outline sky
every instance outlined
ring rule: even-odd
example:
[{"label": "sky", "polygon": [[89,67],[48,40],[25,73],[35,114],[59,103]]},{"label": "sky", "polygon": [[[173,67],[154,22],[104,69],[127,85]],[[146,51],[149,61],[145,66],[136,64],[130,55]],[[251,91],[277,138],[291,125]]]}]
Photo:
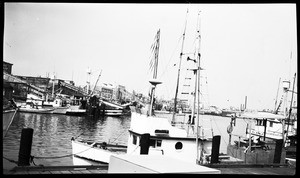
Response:
[{"label": "sky", "polygon": [[[149,66],[151,53],[150,49],[157,32],[160,28],[160,41],[158,69],[158,79],[164,82],[156,87],[156,97],[167,99],[174,98],[181,48],[183,39],[182,35],[186,24],[186,33],[184,42],[182,63],[186,63],[186,59],[195,50],[197,24],[200,24],[201,40],[200,44],[201,60],[201,67],[206,69],[200,72],[206,80],[206,100],[211,104],[225,109],[231,106],[239,107],[245,103],[245,96],[247,96],[247,108],[256,109],[274,109],[274,105],[279,82],[285,79],[290,80],[292,87],[293,76],[297,69],[297,41],[296,4],[289,3],[255,4],[137,4],[66,3],[4,3],[4,25],[3,60],[13,64],[12,73],[15,75],[51,77],[54,73],[56,78],[75,81],[75,85],[86,85],[87,79],[94,85],[101,71],[99,83],[107,83],[124,85],[127,90],[147,94],[150,86],[148,82],[152,75]],[[186,70],[182,69],[181,76],[187,75]],[[88,67],[91,71],[90,80],[87,74]],[[200,18],[197,17],[200,10]]]}]

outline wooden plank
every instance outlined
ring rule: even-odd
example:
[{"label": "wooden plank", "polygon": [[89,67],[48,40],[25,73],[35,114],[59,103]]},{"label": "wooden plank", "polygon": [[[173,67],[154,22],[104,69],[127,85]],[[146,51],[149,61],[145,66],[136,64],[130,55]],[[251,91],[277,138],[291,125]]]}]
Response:
[{"label": "wooden plank", "polygon": [[290,168],[286,167],[271,167],[261,168],[263,167],[257,168],[259,167],[253,168],[241,168],[236,167],[232,168],[215,168],[221,171],[221,174],[253,174],[258,175],[256,174],[263,175],[294,175],[295,173],[295,169]]},{"label": "wooden plank", "polygon": [[81,174],[83,173],[79,170],[71,170],[70,172],[73,174]]},{"label": "wooden plank", "polygon": [[29,175],[30,174],[40,174],[40,171],[27,171]]},{"label": "wooden plank", "polygon": [[87,174],[91,173],[87,170],[80,170],[80,172],[82,172],[83,174]]},{"label": "wooden plank", "polygon": [[93,174],[100,174],[103,173],[99,170],[88,170]]},{"label": "wooden plank", "polygon": [[39,171],[40,174],[51,174],[50,171],[48,171],[42,170],[44,171]]},{"label": "wooden plank", "polygon": [[59,171],[63,174],[73,174],[69,171],[67,170],[66,170]]},{"label": "wooden plank", "polygon": [[28,176],[28,172],[26,171],[21,171],[19,172],[11,172],[8,174],[25,174],[26,175],[27,174]]},{"label": "wooden plank", "polygon": [[61,174],[61,172],[59,171],[55,171],[51,170],[50,173],[53,174]]}]

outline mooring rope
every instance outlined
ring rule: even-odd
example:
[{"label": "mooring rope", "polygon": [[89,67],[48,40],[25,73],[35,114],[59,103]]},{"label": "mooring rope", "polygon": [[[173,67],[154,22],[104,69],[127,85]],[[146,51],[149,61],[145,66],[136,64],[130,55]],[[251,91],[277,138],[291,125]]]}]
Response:
[{"label": "mooring rope", "polygon": [[33,158],[40,159],[56,159],[68,157],[82,153],[89,150],[89,149],[93,148],[93,145],[95,144],[91,144],[89,148],[85,150],[81,151],[77,152],[79,153],[75,153],[59,156],[44,157],[32,156]]},{"label": "mooring rope", "polygon": [[[93,148],[93,144],[92,143],[91,147],[85,150],[81,151],[77,153],[64,155],[60,156],[54,156],[48,157],[34,156],[30,155],[29,162],[34,164],[36,166],[44,166],[42,165],[36,165],[34,161],[34,158],[39,159],[56,159],[68,157],[78,154],[82,153],[89,150],[89,149]],[[18,165],[18,161],[13,160],[8,158],[4,156],[2,157],[10,162],[14,163]]]},{"label": "mooring rope", "polygon": [[2,157],[7,160],[8,160],[8,161],[13,163],[18,164],[18,161],[13,160],[5,157],[5,156]]}]

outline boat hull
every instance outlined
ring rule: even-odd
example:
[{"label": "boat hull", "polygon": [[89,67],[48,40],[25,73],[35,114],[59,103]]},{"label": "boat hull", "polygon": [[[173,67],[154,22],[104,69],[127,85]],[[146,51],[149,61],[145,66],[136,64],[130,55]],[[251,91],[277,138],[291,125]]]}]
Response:
[{"label": "boat hull", "polygon": [[3,112],[3,116],[2,120],[3,124],[3,137],[5,136],[5,132],[8,130],[10,125],[13,120],[16,109],[11,109],[9,110],[4,110]]},{"label": "boat hull", "polygon": [[120,116],[124,115],[122,110],[105,110],[105,115],[108,116]]},{"label": "boat hull", "polygon": [[53,110],[53,114],[66,114],[67,111],[69,107],[55,107],[54,112]]},{"label": "boat hull", "polygon": [[67,109],[65,114],[68,115],[77,116],[81,116],[86,115],[86,109],[80,109],[80,106],[78,105],[72,105]]},{"label": "boat hull", "polygon": [[19,112],[34,113],[48,114],[52,114],[54,110],[54,108],[21,108],[23,107],[19,108]]},{"label": "boat hull", "polygon": [[79,109],[77,110],[67,110],[65,114],[67,115],[76,116],[81,116],[86,115],[86,110],[84,109]]},{"label": "boat hull", "polygon": [[124,146],[111,146],[113,147],[107,146],[108,147],[99,145],[101,144],[91,143],[87,143],[74,140],[72,140],[72,154],[77,157],[86,159],[98,162],[105,163],[109,163],[110,157],[112,155],[125,154],[126,152],[126,147]]}]

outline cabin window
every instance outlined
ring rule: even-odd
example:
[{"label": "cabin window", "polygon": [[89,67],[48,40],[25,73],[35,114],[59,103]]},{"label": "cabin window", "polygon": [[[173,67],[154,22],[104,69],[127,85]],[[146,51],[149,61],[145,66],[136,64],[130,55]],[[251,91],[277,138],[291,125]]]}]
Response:
[{"label": "cabin window", "polygon": [[137,143],[137,136],[135,135],[133,135],[133,144],[136,145]]},{"label": "cabin window", "polygon": [[184,145],[180,142],[177,142],[175,145],[175,149],[177,150],[181,150],[183,146]]},{"label": "cabin window", "polygon": [[270,123],[269,126],[269,127],[273,127],[273,122],[268,122]]},{"label": "cabin window", "polygon": [[257,124],[255,125],[259,126],[263,126],[263,120],[258,120],[257,118]]},{"label": "cabin window", "polygon": [[163,140],[157,140],[157,147],[161,147],[162,141]]},{"label": "cabin window", "polygon": [[150,146],[151,146],[155,148],[155,143],[156,141],[152,139],[150,139],[150,144],[149,142]]}]

